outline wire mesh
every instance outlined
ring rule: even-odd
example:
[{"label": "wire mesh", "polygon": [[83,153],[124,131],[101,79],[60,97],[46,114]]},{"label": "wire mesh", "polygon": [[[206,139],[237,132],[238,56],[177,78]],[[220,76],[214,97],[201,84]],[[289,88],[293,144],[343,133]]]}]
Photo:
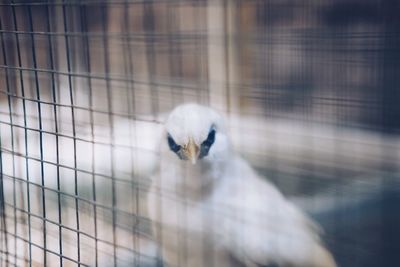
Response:
[{"label": "wire mesh", "polygon": [[[162,115],[180,103],[195,102],[210,105],[226,115],[235,148],[258,170],[306,209],[327,231],[327,241],[341,266],[395,266],[400,260],[396,254],[399,217],[394,211],[398,203],[400,146],[399,70],[400,66],[399,4],[395,1],[287,1],[161,0],[17,1],[0,2],[0,162],[1,266],[151,266],[159,262],[158,256],[147,251],[152,238],[146,213],[145,196],[150,182],[146,173],[150,160],[145,161],[152,152],[143,139],[162,125]],[[321,197],[331,200],[321,209]]]}]

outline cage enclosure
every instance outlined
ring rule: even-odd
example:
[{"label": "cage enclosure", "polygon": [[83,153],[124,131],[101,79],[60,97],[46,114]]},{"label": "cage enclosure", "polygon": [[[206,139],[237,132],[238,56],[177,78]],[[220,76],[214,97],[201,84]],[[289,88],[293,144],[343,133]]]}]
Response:
[{"label": "cage enclosure", "polygon": [[[154,134],[162,128],[165,114],[181,103],[194,102],[213,107],[224,116],[235,150],[297,205],[317,221],[325,231],[323,238],[340,267],[400,266],[399,196],[400,150],[400,33],[399,2],[388,0],[347,1],[217,0],[89,0],[47,1],[5,0],[0,2],[0,243],[0,266],[162,266],[149,225],[145,201],[151,178],[149,174],[159,160],[157,149],[160,136]],[[219,266],[205,258],[203,266]]]}]

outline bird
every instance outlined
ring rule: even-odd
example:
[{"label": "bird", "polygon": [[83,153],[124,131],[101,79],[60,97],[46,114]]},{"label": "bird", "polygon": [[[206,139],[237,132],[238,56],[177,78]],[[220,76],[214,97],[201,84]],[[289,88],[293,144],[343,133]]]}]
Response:
[{"label": "bird", "polygon": [[192,103],[176,106],[166,119],[160,145],[160,161],[157,170],[153,175],[147,201],[148,215],[151,222],[154,237],[159,247],[159,254],[166,266],[268,266],[272,264],[280,266],[313,267],[337,267],[336,263],[332,255],[323,243],[320,236],[322,230],[313,220],[287,199],[283,195],[275,186],[256,172],[249,163],[234,151],[230,141],[223,117],[210,107]]}]

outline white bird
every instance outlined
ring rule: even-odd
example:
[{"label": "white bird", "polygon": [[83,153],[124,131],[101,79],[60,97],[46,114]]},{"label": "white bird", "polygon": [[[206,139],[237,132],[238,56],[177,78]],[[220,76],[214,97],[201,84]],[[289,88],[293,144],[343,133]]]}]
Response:
[{"label": "white bird", "polygon": [[287,200],[274,186],[255,172],[248,163],[233,151],[221,116],[210,108],[195,104],[185,104],[175,108],[170,114],[165,124],[165,138],[161,143],[159,171],[154,175],[148,196],[148,212],[153,225],[153,232],[160,248],[161,257],[168,266],[236,266],[256,266],[274,264],[281,266],[326,267],[335,267],[336,264],[331,254],[323,245],[319,237],[318,227],[294,205]]}]

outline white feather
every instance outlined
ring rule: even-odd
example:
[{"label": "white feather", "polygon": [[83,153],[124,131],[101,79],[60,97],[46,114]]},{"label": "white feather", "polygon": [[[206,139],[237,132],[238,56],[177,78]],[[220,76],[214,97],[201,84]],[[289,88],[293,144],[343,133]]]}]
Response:
[{"label": "white feather", "polygon": [[172,112],[166,123],[166,130],[180,146],[192,137],[199,145],[206,138],[210,128],[213,124],[217,130],[215,142],[210,149],[209,155],[202,159],[195,165],[179,159],[167,146],[166,141],[162,142],[160,169],[154,177],[149,194],[149,215],[154,223],[154,232],[161,248],[163,258],[169,266],[208,266],[212,263],[216,266],[232,266],[232,257],[246,266],[273,263],[296,266],[332,267],[336,265],[330,253],[322,246],[314,223],[297,208],[285,199],[275,187],[262,178],[241,158],[233,152],[220,116],[209,108],[193,104],[187,104],[178,107]]}]

